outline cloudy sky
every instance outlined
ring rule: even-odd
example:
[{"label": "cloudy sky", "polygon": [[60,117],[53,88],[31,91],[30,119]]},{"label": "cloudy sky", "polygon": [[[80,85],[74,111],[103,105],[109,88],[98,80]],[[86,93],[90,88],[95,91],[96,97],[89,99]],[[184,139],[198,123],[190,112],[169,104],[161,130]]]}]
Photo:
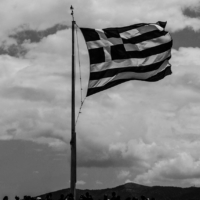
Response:
[{"label": "cloudy sky", "polygon": [[[172,35],[174,42],[171,61],[173,74],[160,81],[155,83],[132,81],[120,85],[86,98],[76,128],[77,132],[78,174],[77,188],[99,189],[117,186],[129,182],[152,186],[156,185],[189,187],[194,185],[200,187],[200,42],[200,0],[94,0],[0,0],[0,126],[0,198],[7,194],[11,199],[16,195],[37,195],[69,187],[70,171],[71,104],[71,23],[70,6],[74,5],[75,19],[78,27],[103,28],[124,26],[142,22],[151,23],[159,21],[167,21],[167,29]],[[89,73],[89,59],[84,39],[81,33],[77,29],[82,79],[83,99],[86,95]],[[76,89],[76,116],[78,113],[81,100],[79,63],[77,55],[76,70],[77,74]]]}]

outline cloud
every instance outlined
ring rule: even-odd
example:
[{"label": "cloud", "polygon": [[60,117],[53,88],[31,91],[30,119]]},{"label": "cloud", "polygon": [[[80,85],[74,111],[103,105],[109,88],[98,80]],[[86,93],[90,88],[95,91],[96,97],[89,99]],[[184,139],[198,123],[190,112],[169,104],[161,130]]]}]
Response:
[{"label": "cloud", "polygon": [[124,182],[127,183],[132,183],[134,182],[128,179]]},{"label": "cloud", "polygon": [[128,178],[130,175],[130,171],[127,171],[124,170],[120,171],[120,172],[117,177],[120,179]]},{"label": "cloud", "polygon": [[78,185],[85,185],[86,183],[86,182],[82,180],[79,180],[75,183]]},{"label": "cloud", "polygon": [[[59,23],[65,24],[69,26],[71,23],[70,7],[73,3],[74,8],[75,18],[79,26],[88,26],[88,21],[90,21],[90,26],[102,28],[103,27],[128,25],[133,23],[144,22],[168,21],[168,28],[173,31],[181,30],[187,27],[196,31],[200,29],[199,18],[196,18],[185,15],[185,10],[198,11],[200,4],[199,0],[187,0],[183,1],[179,0],[173,0],[161,2],[159,0],[147,1],[149,0],[141,1],[132,1],[128,0],[122,3],[118,0],[105,1],[107,0],[100,1],[96,0],[83,2],[77,0],[73,1],[69,0],[60,1],[56,2],[52,0],[45,0],[41,3],[33,2],[30,0],[6,0],[8,1],[3,0],[1,3],[1,7],[0,11],[1,15],[1,41],[9,40],[9,35],[20,29],[36,30],[40,31],[46,29]],[[141,13],[145,13],[145,15],[141,15]],[[69,11],[66,11],[67,7]]]},{"label": "cloud", "polygon": [[44,30],[37,31],[37,30],[30,29],[29,27],[20,27],[20,30],[15,30],[14,33],[13,33],[8,36],[9,38],[8,40],[4,40],[1,45],[0,48],[0,55],[5,54],[15,57],[24,57],[27,53],[29,49],[25,47],[27,46],[27,44],[33,43],[37,43],[41,41],[41,40],[49,35],[53,35],[56,34],[57,31],[66,29],[69,27],[68,26],[61,24],[57,24],[53,26]]},{"label": "cloud", "polygon": [[[23,44],[25,48],[29,50],[25,58],[17,58],[6,55],[0,55],[1,70],[0,93],[0,101],[3,110],[7,109],[6,113],[2,112],[1,114],[3,118],[1,122],[2,128],[0,135],[0,140],[11,140],[13,139],[28,140],[49,145],[56,150],[62,150],[69,148],[70,134],[70,87],[70,71],[69,67],[66,67],[66,52],[70,55],[67,43],[70,43],[70,39],[66,40],[66,36],[72,33],[68,30],[64,30],[48,36],[44,38],[39,42],[34,44],[28,43]],[[62,44],[66,42],[65,46]]]},{"label": "cloud", "polygon": [[0,55],[9,55],[15,57],[23,57],[27,52],[27,48],[26,50],[23,46],[14,44],[8,44],[8,43],[6,40],[5,43],[4,41],[0,47]]},{"label": "cloud", "polygon": [[[91,21],[90,26],[101,27],[118,26],[122,26],[125,24],[129,24],[141,22],[168,21],[168,26],[170,30],[174,31],[181,30],[187,27],[194,29],[196,32],[200,27],[198,18],[192,18],[183,14],[185,9],[196,10],[199,8],[200,4],[199,0],[187,1],[174,0],[162,2],[158,0],[150,1],[146,0],[141,2],[142,1],[130,1],[122,2],[115,0],[108,1],[104,0],[105,1],[94,1],[89,5],[84,6],[86,9],[79,14],[86,17],[82,18],[77,18],[77,22],[83,26],[87,26],[86,21],[92,16],[95,21]],[[74,2],[75,11],[80,11],[80,6],[81,6],[78,2]],[[89,13],[86,14],[86,10],[89,10]],[[141,13],[145,13],[145,15],[141,15]],[[126,13],[126,15],[123,14]]]},{"label": "cloud", "polygon": [[49,92],[39,88],[23,87],[17,86],[15,86],[11,88],[4,88],[2,92],[2,94],[4,97],[11,98],[20,98],[29,101],[45,101],[49,102],[55,100],[55,96],[53,94],[52,95],[50,90]]},{"label": "cloud", "polygon": [[101,181],[97,180],[96,183],[98,185],[102,185],[103,183]]},{"label": "cloud", "polygon": [[58,3],[52,0],[45,0],[42,2],[38,4],[38,2],[33,2],[29,0],[25,1],[25,0],[20,1],[16,0],[12,1],[8,0],[9,1],[1,1],[1,17],[5,16],[6,18],[6,22],[5,24],[5,20],[1,20],[2,28],[3,32],[5,30],[13,30],[10,28],[15,27],[17,27],[25,24],[31,28],[37,28],[44,29],[56,24],[59,20],[59,22],[64,20],[66,12],[65,11],[65,7],[67,7],[68,3],[67,1],[63,1]]},{"label": "cloud", "polygon": [[[194,180],[199,178],[200,174],[199,173],[199,168],[200,164],[198,160],[195,161],[191,156],[184,152],[183,153],[179,153],[179,155],[175,158],[174,158],[164,161],[159,162],[154,165],[154,167],[147,172],[141,175],[139,175],[133,180],[142,184],[156,184],[158,181],[165,185],[164,181],[167,181],[167,184],[171,183],[170,184],[175,185],[178,178],[178,182],[182,182],[183,186],[185,183],[189,183],[192,185]],[[174,184],[173,183],[174,180]]]},{"label": "cloud", "polygon": [[49,36],[47,35],[51,35],[56,34],[57,31],[66,29],[69,27],[63,24],[57,24],[53,26],[44,30],[39,30],[39,31],[31,29],[28,29],[28,27],[20,27],[20,30],[15,30],[15,33],[9,35],[9,37],[15,39],[19,45],[20,44],[21,44],[28,40],[31,43],[36,43],[40,42],[43,38]]}]

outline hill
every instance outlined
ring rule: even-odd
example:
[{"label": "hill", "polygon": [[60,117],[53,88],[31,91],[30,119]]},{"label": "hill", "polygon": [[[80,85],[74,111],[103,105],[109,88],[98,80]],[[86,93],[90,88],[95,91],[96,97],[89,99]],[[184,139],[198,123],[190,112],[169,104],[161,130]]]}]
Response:
[{"label": "hill", "polygon": [[[116,192],[121,198],[121,200],[125,200],[128,197],[138,197],[138,199],[142,195],[146,196],[146,197],[150,198],[154,197],[157,200],[199,200],[200,198],[200,188],[196,187],[183,188],[177,187],[152,186],[154,187],[145,186],[133,183],[126,183],[126,184],[118,186],[117,187],[98,190],[92,190],[86,189],[88,190],[83,190],[77,189],[77,199],[79,199],[80,195],[85,193],[88,192],[92,195],[94,200],[103,200],[104,193],[105,194],[106,194],[110,197],[112,192]],[[53,200],[58,200],[61,194],[62,194],[66,195],[70,193],[70,189],[68,188],[69,189],[65,189],[53,192],[52,193]],[[44,195],[40,195],[40,197],[45,198],[46,194],[42,194]]]}]

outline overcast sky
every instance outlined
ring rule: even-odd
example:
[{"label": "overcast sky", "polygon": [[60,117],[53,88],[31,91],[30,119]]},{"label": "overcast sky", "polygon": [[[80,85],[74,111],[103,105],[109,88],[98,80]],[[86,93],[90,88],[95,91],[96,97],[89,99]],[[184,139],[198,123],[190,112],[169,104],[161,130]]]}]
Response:
[{"label": "overcast sky", "polygon": [[[167,21],[166,29],[171,33],[174,41],[171,61],[173,74],[158,82],[153,83],[137,81],[130,81],[86,98],[76,128],[77,132],[78,174],[77,188],[99,189],[117,186],[129,182],[152,186],[156,185],[189,187],[194,185],[200,187],[200,23],[200,0],[82,0],[0,0],[0,126],[0,198],[7,194],[11,199],[15,196],[36,195],[69,187],[70,171],[71,104],[71,25],[70,5],[74,6],[75,19],[78,27],[102,28],[126,26],[136,23],[154,23],[158,21]],[[77,30],[79,43],[83,93],[84,98],[86,93],[89,74],[89,59],[84,39],[81,33]],[[81,102],[79,63],[77,59],[76,70],[77,74],[76,99],[76,115],[78,112]]]}]

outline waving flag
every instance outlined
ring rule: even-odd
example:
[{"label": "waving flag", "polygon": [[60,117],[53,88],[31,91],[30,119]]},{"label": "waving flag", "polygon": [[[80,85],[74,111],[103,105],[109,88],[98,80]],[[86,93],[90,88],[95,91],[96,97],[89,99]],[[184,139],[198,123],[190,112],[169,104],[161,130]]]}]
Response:
[{"label": "waving flag", "polygon": [[131,80],[152,81],[150,82],[161,80],[166,76],[171,74],[171,66],[168,61],[171,57],[172,39],[169,33],[165,30],[166,22],[158,22],[156,23],[142,23],[124,27],[116,28],[97,29],[81,28],[81,30],[85,39],[89,54],[90,62],[90,78],[88,87],[87,96],[91,95],[109,88],[127,81]]}]

